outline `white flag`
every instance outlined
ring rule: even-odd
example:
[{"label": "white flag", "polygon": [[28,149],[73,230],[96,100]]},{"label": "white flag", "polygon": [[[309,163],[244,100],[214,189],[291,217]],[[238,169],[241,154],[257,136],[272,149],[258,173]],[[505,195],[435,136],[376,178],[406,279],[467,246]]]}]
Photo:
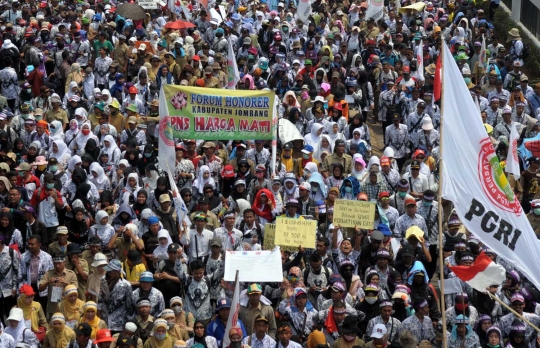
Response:
[{"label": "white flag", "polygon": [[420,81],[425,81],[424,74],[424,68],[423,47],[423,41],[421,40],[419,45],[417,45],[415,49],[415,53],[417,61],[417,65],[418,79]]},{"label": "white flag", "polygon": [[175,148],[173,129],[171,125],[171,116],[170,118],[165,92],[163,84],[160,90],[159,101],[159,133],[158,156],[160,169],[166,171],[169,165],[175,166],[176,161]]},{"label": "white flag", "polygon": [[457,212],[467,230],[472,231],[484,244],[509,263],[518,268],[536,287],[540,287],[540,274],[536,268],[540,261],[540,244],[510,185],[502,169],[489,137],[486,132],[481,119],[460,71],[447,46],[443,44],[443,74],[444,88],[443,92],[444,104],[442,131],[443,138],[441,158],[443,162],[442,171],[442,196],[453,202]]},{"label": "white flag", "polygon": [[228,59],[227,57],[228,65],[228,89],[234,90],[236,88],[236,84],[240,81],[240,77],[233,48],[232,45],[232,40],[228,40]]},{"label": "white flag", "polygon": [[237,270],[236,276],[233,296],[231,304],[230,311],[225,331],[225,334],[223,338],[223,342],[222,347],[228,347],[230,344],[229,332],[232,327],[237,326],[237,322],[239,317],[240,311],[240,300],[239,302],[240,291],[238,271]]},{"label": "white flag", "polygon": [[520,177],[520,168],[518,155],[517,151],[518,149],[518,145],[517,143],[519,138],[519,134],[516,127],[516,122],[512,122],[509,144],[508,155],[507,155],[505,171],[512,174],[517,181]]},{"label": "white flag", "polygon": [[478,60],[478,66],[482,68],[486,68],[485,64],[487,61],[487,57],[486,46],[485,37],[486,36],[482,35],[482,41],[481,48]]},{"label": "white flag", "polygon": [[368,8],[366,12],[366,17],[365,15],[366,20],[370,18],[373,18],[376,22],[382,18],[384,14],[384,0],[369,0],[368,4]]},{"label": "white flag", "polygon": [[310,0],[299,0],[298,6],[297,10],[298,18],[304,23],[308,22],[309,17],[311,14],[311,4]]}]

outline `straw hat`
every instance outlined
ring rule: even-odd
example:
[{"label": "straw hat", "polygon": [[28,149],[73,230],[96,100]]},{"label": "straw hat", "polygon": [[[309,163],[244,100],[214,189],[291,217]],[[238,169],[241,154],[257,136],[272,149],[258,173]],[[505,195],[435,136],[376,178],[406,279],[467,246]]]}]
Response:
[{"label": "straw hat", "polygon": [[513,40],[521,39],[520,37],[519,30],[517,28],[513,28],[508,32],[509,38],[508,36],[507,42],[509,42]]}]

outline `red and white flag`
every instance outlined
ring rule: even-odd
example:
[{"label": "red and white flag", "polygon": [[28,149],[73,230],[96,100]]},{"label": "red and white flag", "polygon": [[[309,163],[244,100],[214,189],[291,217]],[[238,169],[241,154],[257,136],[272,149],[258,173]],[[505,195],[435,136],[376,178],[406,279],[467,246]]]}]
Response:
[{"label": "red and white flag", "polygon": [[417,61],[418,80],[422,82],[425,81],[424,74],[424,70],[423,41],[421,40],[419,45],[417,45],[415,49],[415,53]]},{"label": "red and white flag", "polygon": [[518,156],[518,146],[519,134],[516,127],[516,122],[513,122],[511,128],[508,153],[506,161],[505,170],[508,173],[512,174],[517,181],[520,177],[520,162]]},{"label": "red and white flag", "polygon": [[228,347],[230,344],[229,332],[231,328],[237,326],[237,322],[239,317],[240,311],[240,302],[239,298],[240,294],[239,277],[238,271],[236,271],[234,290],[230,309],[230,313],[228,318],[224,336],[223,339],[223,347]]},{"label": "red and white flag", "polygon": [[449,266],[449,269],[459,278],[478,291],[484,292],[489,285],[499,285],[503,283],[506,277],[506,270],[502,266],[495,263],[482,251],[472,266]]},{"label": "red and white flag", "polygon": [[440,53],[438,57],[436,63],[436,67],[434,79],[434,85],[433,90],[434,88],[434,92],[433,100],[436,101],[440,99],[441,99],[442,84],[441,77],[441,70],[442,66],[441,57],[442,52]]}]

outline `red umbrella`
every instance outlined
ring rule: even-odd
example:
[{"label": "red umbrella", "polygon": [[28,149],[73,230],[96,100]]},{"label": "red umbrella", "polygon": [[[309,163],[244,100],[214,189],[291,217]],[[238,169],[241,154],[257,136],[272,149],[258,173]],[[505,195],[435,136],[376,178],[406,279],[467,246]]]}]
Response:
[{"label": "red umbrella", "polygon": [[166,23],[167,24],[163,27],[170,29],[184,29],[197,27],[192,23],[187,21],[181,20],[177,20],[177,21]]}]

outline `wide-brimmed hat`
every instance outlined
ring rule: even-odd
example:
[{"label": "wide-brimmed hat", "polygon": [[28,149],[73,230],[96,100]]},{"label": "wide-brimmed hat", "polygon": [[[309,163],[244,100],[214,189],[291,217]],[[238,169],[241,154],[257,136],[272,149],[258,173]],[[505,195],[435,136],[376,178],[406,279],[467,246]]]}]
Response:
[{"label": "wide-brimmed hat", "polygon": [[509,38],[508,36],[507,42],[509,42],[513,40],[520,39],[520,34],[518,29],[516,28],[512,28],[512,29],[508,31]]}]

